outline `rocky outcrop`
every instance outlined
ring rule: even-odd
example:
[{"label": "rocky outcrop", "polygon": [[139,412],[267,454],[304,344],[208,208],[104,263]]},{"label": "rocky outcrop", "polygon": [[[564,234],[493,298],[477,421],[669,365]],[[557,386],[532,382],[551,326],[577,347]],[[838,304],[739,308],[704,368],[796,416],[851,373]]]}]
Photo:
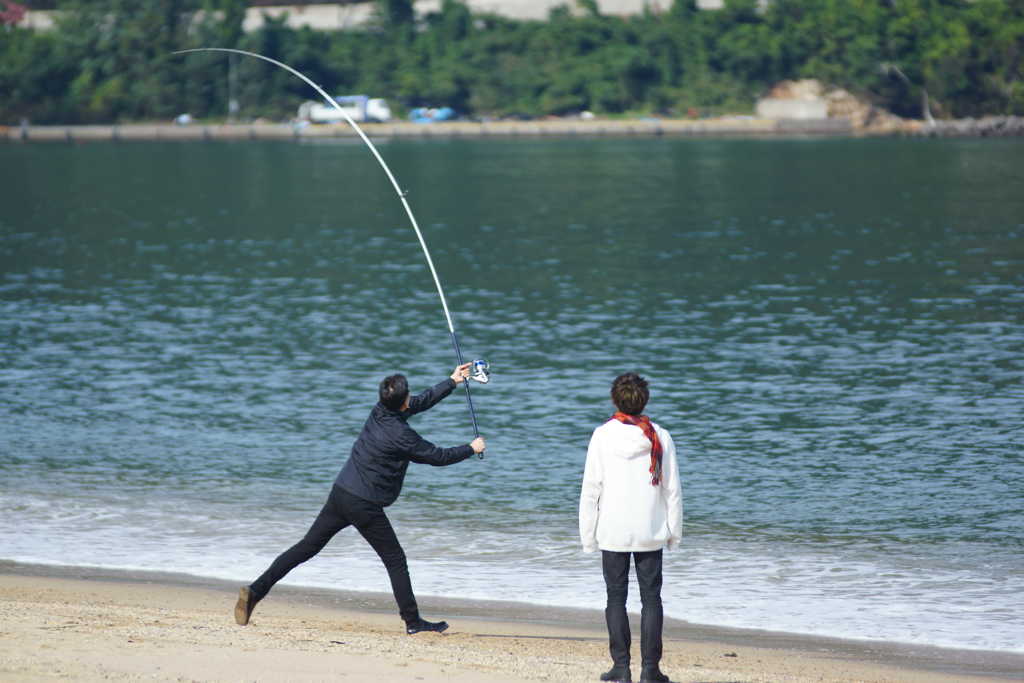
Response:
[{"label": "rocky outcrop", "polygon": [[850,120],[854,130],[866,133],[896,133],[907,132],[916,127],[917,123],[901,118],[884,109],[871,104],[857,97],[845,90],[837,88],[825,93],[824,98],[828,105],[829,118],[846,118]]},{"label": "rocky outcrop", "polygon": [[[901,134],[934,137],[1007,137],[1024,135],[1024,116],[996,116],[948,120],[936,120],[932,123],[899,117],[841,88],[826,88],[820,81],[813,79],[778,82],[758,103],[758,113],[768,118],[789,119],[807,118],[797,115],[785,117],[785,111],[802,112],[811,110],[808,104],[813,103],[813,110],[827,112],[827,120],[848,120],[853,133],[865,135]],[[783,112],[782,117],[761,112]],[[788,107],[779,103],[789,103]]]},{"label": "rocky outcrop", "polygon": [[816,111],[821,112],[823,118],[848,120],[853,132],[874,134],[910,132],[917,125],[869,103],[841,88],[827,88],[817,79],[803,79],[801,80],[783,81],[775,85],[758,103],[758,112],[765,116],[767,112],[787,111],[782,103],[789,103],[788,109],[794,112]]},{"label": "rocky outcrop", "polygon": [[971,118],[951,120],[936,120],[934,125],[921,125],[916,132],[921,135],[936,137],[1007,137],[1024,135],[1024,117],[1012,116],[993,116],[975,119]]}]

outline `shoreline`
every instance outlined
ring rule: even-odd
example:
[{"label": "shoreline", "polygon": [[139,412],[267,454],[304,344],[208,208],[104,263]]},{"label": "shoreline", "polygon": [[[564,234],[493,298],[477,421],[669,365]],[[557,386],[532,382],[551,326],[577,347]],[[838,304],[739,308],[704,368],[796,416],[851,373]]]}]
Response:
[{"label": "shoreline", "polygon": [[[360,123],[367,136],[375,139],[534,138],[610,137],[844,137],[910,134],[920,126],[917,122],[908,122],[906,130],[857,131],[848,119],[830,119],[795,121],[745,117],[723,117],[697,120],[669,119],[589,120],[573,119],[478,122],[455,121],[424,124],[401,121],[389,123]],[[104,125],[0,126],[0,140],[13,143],[50,142],[78,143],[100,141],[204,141],[287,140],[306,142],[358,139],[357,133],[346,123],[296,125],[288,123],[212,124],[191,123],[187,125],[138,123]]]},{"label": "shoreline", "polygon": [[[930,125],[922,121],[905,119],[873,127],[856,126],[849,118],[797,120],[760,118],[753,116],[725,116],[705,119],[674,119],[646,118],[610,120],[554,119],[479,122],[452,121],[423,124],[404,121],[359,124],[368,136],[377,139],[474,139],[642,137],[715,138],[875,138],[880,137],[951,138],[1024,137],[1024,117],[996,116],[974,119],[942,120]],[[289,140],[299,142],[358,140],[358,134],[346,123],[317,124],[252,122],[248,123],[193,123],[185,125],[170,123],[140,123],[97,125],[0,126],[0,142],[18,143],[41,142],[81,143],[99,141],[182,141]]]},{"label": "shoreline", "polygon": [[[455,665],[465,681],[520,680],[593,680],[609,666],[602,610],[559,608],[513,602],[484,602],[422,595],[420,603],[426,618],[445,618],[452,626],[448,634],[421,639],[405,637],[390,594],[359,593],[281,585],[256,611],[249,627],[237,627],[230,617],[238,584],[188,575],[64,566],[33,565],[2,561],[0,565],[0,642],[0,679],[27,673],[32,681],[32,660],[64,661],[58,652],[48,652],[39,630],[69,630],[101,649],[110,645],[107,655],[91,664],[116,677],[126,631],[114,632],[106,625],[113,613],[136,625],[152,622],[146,634],[128,638],[132,644],[159,646],[156,656],[186,635],[205,634],[196,645],[217,651],[248,643],[260,659],[280,638],[289,643],[283,660],[319,660],[322,666],[335,665],[334,643],[355,639],[367,646],[381,639],[388,645],[386,661],[398,667],[394,680],[415,680]],[[931,681],[1024,679],[1024,654],[954,649],[697,625],[666,618],[664,667],[673,680],[872,680]],[[180,669],[167,672],[170,680],[189,675],[206,681],[252,678],[254,672]],[[93,604],[99,596],[104,607],[87,615],[70,615],[82,601]],[[401,665],[411,657],[427,668],[405,679]],[[455,645],[453,650],[438,650],[438,640]],[[635,623],[634,654],[638,654],[639,629]],[[93,672],[72,673],[71,678],[91,678]],[[138,616],[147,606],[150,595],[153,612]],[[330,674],[318,668],[309,680]],[[331,635],[343,623],[344,637]],[[12,659],[14,651],[35,653]],[[36,609],[22,608],[34,598]]]}]

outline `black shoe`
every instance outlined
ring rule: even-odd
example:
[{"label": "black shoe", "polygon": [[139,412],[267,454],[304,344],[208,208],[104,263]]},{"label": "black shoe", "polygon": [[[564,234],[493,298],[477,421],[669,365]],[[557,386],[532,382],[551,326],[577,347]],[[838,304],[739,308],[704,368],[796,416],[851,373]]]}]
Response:
[{"label": "black shoe", "polygon": [[618,683],[632,683],[631,673],[628,667],[614,667],[610,670],[600,675],[600,681],[612,681]]},{"label": "black shoe", "polygon": [[641,683],[670,683],[670,680],[668,676],[661,672],[659,667],[655,666],[656,667],[643,669],[641,673]]},{"label": "black shoe", "polygon": [[239,589],[239,596],[234,611],[235,620],[238,625],[247,625],[253,610],[259,600],[255,598],[250,588],[247,586]]},{"label": "black shoe", "polygon": [[406,622],[406,630],[407,634],[413,634],[421,632],[443,632],[449,627],[448,623],[444,621],[436,622],[430,622],[421,618],[416,620]]}]

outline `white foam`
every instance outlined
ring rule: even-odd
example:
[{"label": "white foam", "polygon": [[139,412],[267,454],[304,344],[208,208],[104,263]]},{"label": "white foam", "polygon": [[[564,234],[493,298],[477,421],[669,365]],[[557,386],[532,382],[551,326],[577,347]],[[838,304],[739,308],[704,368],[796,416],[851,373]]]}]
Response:
[{"label": "white foam", "polygon": [[[666,553],[663,598],[666,615],[693,623],[951,647],[1024,652],[1024,580],[1019,572],[970,570],[950,559],[920,567],[921,556],[902,558],[851,546],[835,548],[699,534],[691,534],[684,549]],[[0,531],[0,556],[19,562],[178,572],[240,582],[253,580],[283,550],[300,538],[310,521],[306,511],[276,511],[273,522],[251,509],[242,515],[237,508],[186,508],[121,500],[81,499],[59,506],[41,496],[0,497],[0,513],[7,521]],[[408,556],[417,594],[598,609],[603,607],[604,591],[599,554],[582,554],[573,535],[560,528],[512,524],[496,529],[478,525],[461,538],[458,524],[425,524],[417,509],[405,506],[392,515]],[[295,569],[283,582],[295,585],[362,591],[390,591],[390,585],[377,557],[353,529],[344,530],[317,558]],[[633,612],[640,609],[635,583],[627,604]]]}]

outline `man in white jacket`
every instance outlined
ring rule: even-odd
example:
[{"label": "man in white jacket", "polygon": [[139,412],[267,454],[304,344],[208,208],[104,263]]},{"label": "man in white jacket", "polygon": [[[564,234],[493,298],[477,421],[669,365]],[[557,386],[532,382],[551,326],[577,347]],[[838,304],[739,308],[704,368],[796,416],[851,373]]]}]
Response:
[{"label": "man in white jacket", "polygon": [[636,373],[625,373],[614,380],[610,395],[618,411],[609,420],[594,430],[588,449],[581,493],[579,516],[580,534],[584,552],[602,551],[603,570],[607,591],[606,617],[613,668],[600,676],[602,681],[631,681],[630,660],[630,628],[626,610],[630,557],[634,559],[641,598],[641,682],[669,682],[659,668],[662,652],[663,611],[661,597],[663,547],[674,549],[680,543],[682,522],[681,491],[674,444],[670,433],[641,414],[649,398],[648,383]]}]

